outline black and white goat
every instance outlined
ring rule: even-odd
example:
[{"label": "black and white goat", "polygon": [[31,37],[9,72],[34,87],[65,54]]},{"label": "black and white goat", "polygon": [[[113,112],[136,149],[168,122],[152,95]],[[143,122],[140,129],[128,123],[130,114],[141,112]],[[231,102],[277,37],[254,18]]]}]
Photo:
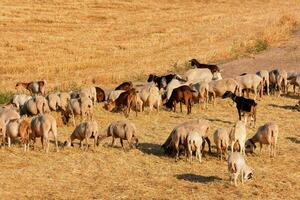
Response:
[{"label": "black and white goat", "polygon": [[253,119],[254,125],[255,128],[256,118],[256,113],[257,109],[256,108],[257,104],[253,99],[249,99],[239,96],[236,95],[230,91],[226,91],[222,97],[223,99],[226,98],[230,97],[236,104],[236,107],[238,111],[239,119],[240,121],[242,116],[243,115],[245,119],[245,122],[247,122],[247,116],[248,116]]}]

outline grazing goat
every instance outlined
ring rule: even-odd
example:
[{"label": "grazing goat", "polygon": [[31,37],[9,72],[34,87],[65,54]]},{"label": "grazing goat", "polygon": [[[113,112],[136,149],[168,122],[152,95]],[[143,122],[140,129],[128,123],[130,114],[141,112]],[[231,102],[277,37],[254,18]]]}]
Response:
[{"label": "grazing goat", "polygon": [[256,109],[257,104],[253,99],[249,99],[239,96],[237,96],[231,92],[230,91],[226,91],[224,95],[222,97],[223,99],[229,97],[236,103],[236,107],[238,111],[239,119],[240,121],[243,113],[245,118],[245,122],[247,122],[247,115],[249,115],[251,119],[252,118],[253,118],[254,128],[256,124],[256,117],[257,107]]},{"label": "grazing goat", "polygon": [[294,77],[289,80],[288,81],[288,86],[291,85],[293,85],[293,89],[295,95],[296,92],[296,87],[298,87],[298,92],[300,95],[300,75],[298,75]]},{"label": "grazing goat", "polygon": [[110,91],[107,96],[107,102],[110,101],[114,101],[119,97],[121,93],[126,92],[123,90],[112,90],[114,91]]},{"label": "grazing goat", "polygon": [[27,101],[32,98],[32,96],[24,95],[25,94],[21,94],[19,95],[14,95],[12,100],[11,103],[17,108],[21,110]]},{"label": "grazing goat", "polygon": [[[130,110],[133,104],[133,101],[137,102],[137,93],[135,89],[133,88],[120,94],[118,98],[114,101],[108,101],[108,103],[104,105],[104,108],[111,112],[112,111],[124,110],[123,111],[126,117],[128,117],[130,112]],[[137,115],[137,109],[136,111],[136,117]]]},{"label": "grazing goat", "polygon": [[72,117],[73,121],[73,125],[75,126],[75,120],[74,116],[76,115],[80,115],[82,120],[83,117],[85,117],[88,119],[92,119],[93,117],[93,103],[91,99],[87,97],[81,97],[83,98],[73,99],[72,99],[68,102],[66,110],[60,109],[62,117],[64,124],[67,124]]},{"label": "grazing goat", "polygon": [[239,121],[235,123],[235,124],[231,130],[229,134],[229,140],[231,144],[231,152],[235,151],[234,150],[234,147],[235,143],[238,143],[240,148],[240,152],[244,155],[245,155],[245,149],[246,135],[247,137],[246,131],[246,127],[244,122],[243,121]]},{"label": "grazing goat", "polygon": [[229,155],[228,162],[228,170],[230,174],[230,180],[231,184],[233,179],[234,181],[235,186],[237,186],[237,180],[239,175],[241,174],[241,180],[242,184],[246,181],[252,179],[253,177],[253,170],[247,165],[245,161],[244,156],[237,152],[233,152]]},{"label": "grazing goat", "polygon": [[[35,144],[36,140],[37,137],[41,137],[41,141],[43,149],[45,149],[46,153],[50,152],[49,151],[49,137],[51,133],[54,137],[56,149],[57,153],[59,151],[58,149],[57,130],[57,125],[56,121],[54,117],[48,114],[43,114],[32,119],[31,124],[31,128],[30,139],[34,141],[33,145]],[[45,145],[44,147],[44,143],[45,141]]]},{"label": "grazing goat", "polygon": [[12,120],[7,124],[6,129],[6,135],[8,139],[8,145],[10,148],[11,144],[11,138],[13,138],[15,139],[19,137],[24,146],[24,150],[25,152],[29,149],[29,140],[30,128],[30,124],[27,120],[23,119],[20,119],[16,120]]},{"label": "grazing goat", "polygon": [[16,110],[12,109],[0,109],[0,121],[2,120],[6,125],[10,120],[14,120],[19,119],[21,118],[19,114]]},{"label": "grazing goat", "polygon": [[282,69],[275,69],[271,71],[270,70],[269,75],[270,85],[272,93],[274,94],[276,90],[279,91],[279,96],[282,92],[285,93],[287,92],[287,79],[288,75],[286,71]]},{"label": "grazing goat", "polygon": [[66,142],[64,143],[68,145],[66,146],[73,146],[73,142],[76,138],[77,139],[80,141],[80,146],[82,149],[82,141],[85,140],[85,145],[86,143],[85,151],[88,147],[88,140],[89,138],[93,138],[94,140],[94,149],[98,140],[98,126],[97,122],[93,121],[89,121],[87,122],[83,122],[76,126],[75,130],[72,133],[70,137],[69,142]]},{"label": "grazing goat", "polygon": [[267,95],[269,95],[269,87],[270,83],[269,78],[269,72],[266,70],[261,70],[256,73],[256,74],[262,78],[263,80],[263,87],[266,91]]},{"label": "grazing goat", "polygon": [[191,66],[196,66],[198,68],[208,68],[211,72],[213,74],[216,72],[220,72],[220,70],[218,66],[217,65],[205,64],[199,63],[196,59],[192,59],[188,61],[191,63]]},{"label": "grazing goat", "polygon": [[44,80],[40,80],[42,81],[37,81],[25,83],[23,82],[18,82],[16,85],[16,89],[18,89],[22,87],[26,89],[30,92],[31,95],[45,95],[45,93],[46,81]]},{"label": "grazing goat", "polygon": [[165,104],[166,107],[171,109],[174,108],[174,112],[176,112],[176,105],[179,101],[180,105],[180,109],[182,113],[182,103],[184,103],[187,107],[187,114],[190,114],[191,112],[193,97],[193,92],[196,92],[193,90],[188,86],[184,85],[177,88],[172,91],[172,94],[168,100]]},{"label": "grazing goat", "polygon": [[247,95],[248,99],[249,97],[249,90],[253,90],[255,95],[254,99],[256,99],[257,93],[259,93],[260,97],[262,97],[263,89],[263,79],[259,76],[255,74],[247,74],[240,76],[236,77],[236,81],[238,82],[240,89],[243,93],[243,97],[244,95],[244,91],[246,91]]},{"label": "grazing goat", "polygon": [[203,103],[203,108],[207,108],[207,106],[209,98],[209,84],[206,82],[202,82],[204,81],[197,83],[190,86],[192,90],[197,91],[193,93],[194,101],[195,102],[201,104],[199,103]]},{"label": "grazing goat", "polygon": [[96,99],[98,103],[106,101],[105,100],[105,93],[103,89],[99,87],[95,87],[96,91]]},{"label": "grazing goat", "polygon": [[113,147],[115,139],[116,138],[120,138],[120,142],[123,149],[125,150],[123,143],[123,140],[127,140],[130,148],[132,148],[134,144],[136,147],[138,144],[138,139],[136,133],[136,128],[134,124],[128,121],[124,120],[125,121],[118,121],[110,123],[110,124],[107,129],[107,137],[113,136],[112,137],[112,142],[111,146]]},{"label": "grazing goat", "polygon": [[70,93],[64,92],[60,93],[59,92],[60,102],[60,106],[62,110],[66,111],[68,104],[71,99],[71,97]]},{"label": "grazing goat", "polygon": [[53,111],[57,111],[60,106],[61,108],[61,99],[58,93],[54,93],[52,94],[48,94],[46,98],[48,100],[48,104],[49,108]]},{"label": "grazing goat", "polygon": [[225,128],[218,128],[214,133],[214,141],[216,145],[217,151],[219,154],[220,152],[221,162],[222,160],[222,154],[224,153],[226,158],[227,154],[227,150],[229,145],[229,137],[228,130]]},{"label": "grazing goat", "polygon": [[278,129],[278,125],[274,123],[270,122],[271,123],[267,123],[262,126],[259,127],[255,135],[246,142],[246,152],[249,153],[253,153],[256,147],[255,143],[259,142],[260,146],[260,153],[262,149],[262,147],[263,143],[264,144],[268,145],[269,153],[270,158],[271,156],[275,157],[276,153],[276,148],[277,140],[279,132]]},{"label": "grazing goat", "polygon": [[202,161],[202,157],[201,150],[203,142],[204,142],[202,137],[201,134],[195,131],[191,132],[189,132],[187,136],[186,142],[187,150],[187,158],[189,158],[191,164],[192,160],[192,154],[194,150],[196,154],[196,158],[199,160],[200,164]]},{"label": "grazing goat", "polygon": [[[195,119],[197,120],[193,120],[185,122],[179,125],[174,128],[165,142],[162,146],[163,150],[164,149],[165,154],[172,155],[174,151],[176,154],[175,160],[177,160],[179,156],[179,152],[181,148],[182,149],[186,150],[186,138],[189,132],[195,131],[199,133],[205,140],[208,144],[209,148],[209,152],[211,153],[211,145],[210,141],[208,137],[209,126],[209,122],[207,120]],[[202,146],[202,154],[204,151],[205,143],[203,143]]]},{"label": "grazing goat", "polygon": [[184,81],[179,75],[175,74],[170,74],[162,76],[157,76],[154,74],[150,74],[148,78],[147,82],[154,82],[158,88],[159,90],[163,88],[164,89],[166,89],[167,85],[174,79],[176,79],[180,81]]},{"label": "grazing goat", "polygon": [[149,84],[148,84],[138,90],[138,95],[140,98],[142,102],[142,111],[144,111],[144,108],[147,104],[150,108],[150,111],[152,111],[154,106],[159,112],[159,108],[160,106],[162,101],[161,96],[159,92],[158,86],[157,88],[155,85],[156,84],[151,83]]},{"label": "grazing goat", "polygon": [[93,104],[95,103],[97,99],[97,95],[96,88],[94,87],[86,87],[88,88],[84,88],[79,91],[79,96],[80,98],[87,97],[92,100]]},{"label": "grazing goat", "polygon": [[123,90],[127,91],[133,88],[133,85],[131,81],[127,82],[124,82],[115,88],[115,90]]}]

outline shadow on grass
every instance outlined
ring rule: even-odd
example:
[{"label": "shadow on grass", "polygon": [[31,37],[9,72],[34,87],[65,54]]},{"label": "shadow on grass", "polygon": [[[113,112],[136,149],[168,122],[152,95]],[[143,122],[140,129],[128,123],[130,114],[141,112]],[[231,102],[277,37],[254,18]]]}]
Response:
[{"label": "shadow on grass", "polygon": [[300,144],[300,138],[294,137],[286,137],[286,139],[287,139],[294,143],[299,144]]},{"label": "shadow on grass", "polygon": [[138,148],[136,149],[138,149],[144,153],[149,154],[155,155],[158,156],[165,156],[164,150],[160,147],[162,146],[158,144],[146,143],[139,143]]},{"label": "shadow on grass", "polygon": [[292,99],[300,100],[300,96],[298,94],[294,94],[289,92],[288,94],[282,94],[281,96]]},{"label": "shadow on grass", "polygon": [[205,184],[216,181],[223,180],[219,177],[215,176],[207,176],[197,175],[189,173],[184,173],[186,174],[180,174],[176,175],[176,178],[180,180],[183,180],[197,183],[201,183]]},{"label": "shadow on grass", "polygon": [[214,118],[215,119],[210,118],[206,118],[206,120],[209,120],[211,122],[221,122],[229,124],[232,124],[233,122],[220,119]]},{"label": "shadow on grass", "polygon": [[296,106],[286,105],[283,106],[274,104],[270,104],[268,105],[275,108],[279,108],[289,110],[293,110],[297,111],[297,110]]}]

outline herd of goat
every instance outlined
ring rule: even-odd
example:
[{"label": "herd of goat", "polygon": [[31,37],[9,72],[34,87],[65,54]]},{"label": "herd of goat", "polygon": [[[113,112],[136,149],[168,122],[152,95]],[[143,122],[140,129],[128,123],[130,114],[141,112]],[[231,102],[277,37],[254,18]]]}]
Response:
[{"label": "herd of goat", "polygon": [[[36,81],[28,83],[17,83],[15,89],[26,88],[32,95],[16,94],[9,104],[0,107],[0,135],[2,139],[2,145],[11,147],[11,140],[19,140],[24,146],[24,150],[28,151],[30,143],[33,149],[37,138],[41,138],[42,145],[47,153],[49,149],[49,136],[54,136],[56,150],[59,151],[57,125],[56,119],[49,112],[54,111],[61,113],[62,120],[66,125],[71,119],[75,129],[63,146],[73,146],[73,141],[77,139],[83,148],[83,141],[88,149],[88,139],[93,138],[94,146],[99,145],[100,140],[105,137],[112,137],[112,147],[115,139],[119,138],[124,149],[123,140],[127,141],[130,147],[137,146],[138,142],[135,125],[128,120],[116,121],[111,123],[106,130],[106,135],[99,134],[99,128],[97,123],[93,118],[93,108],[96,103],[105,102],[103,108],[110,112],[123,112],[127,118],[132,110],[142,113],[147,105],[150,109],[150,113],[154,108],[158,111],[163,107],[176,111],[176,104],[180,102],[180,108],[182,113],[182,104],[186,105],[188,114],[192,113],[192,106],[197,103],[203,104],[204,109],[210,102],[214,104],[217,97],[226,98],[231,98],[235,103],[238,113],[239,119],[231,129],[220,128],[214,131],[213,139],[222,161],[223,153],[227,159],[231,179],[237,185],[237,179],[240,173],[242,182],[252,178],[253,174],[252,170],[245,162],[244,153],[253,153],[258,142],[261,150],[263,143],[269,147],[269,156],[275,156],[278,133],[278,126],[273,122],[267,123],[259,127],[255,135],[247,140],[246,128],[248,119],[250,119],[250,126],[255,127],[257,107],[256,97],[266,95],[280,95],[288,92],[288,86],[293,84],[294,94],[297,86],[300,94],[300,73],[294,72],[288,74],[285,70],[275,69],[271,71],[262,70],[254,74],[242,74],[235,78],[222,78],[221,71],[218,66],[199,63],[196,59],[191,59],[191,65],[197,67],[186,71],[185,75],[171,74],[160,76],[150,74],[146,84],[134,84],[130,81],[121,84],[113,90],[107,92],[99,87],[87,87],[78,91],[50,93],[46,95],[46,81]],[[173,129],[162,147],[166,155],[175,155],[176,161],[183,152],[191,162],[194,151],[197,159],[201,162],[206,142],[211,153],[211,143],[209,139],[210,126],[208,121],[203,119],[194,119],[180,124]],[[76,124],[75,115],[81,116],[81,122]],[[250,99],[248,94],[254,91],[254,99]],[[228,154],[228,146],[232,151]]]}]

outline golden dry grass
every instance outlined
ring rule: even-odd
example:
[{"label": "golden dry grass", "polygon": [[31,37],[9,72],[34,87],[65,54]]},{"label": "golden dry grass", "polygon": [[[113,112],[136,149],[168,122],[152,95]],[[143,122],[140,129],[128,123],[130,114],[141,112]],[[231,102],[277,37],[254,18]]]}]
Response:
[{"label": "golden dry grass", "polygon": [[[257,41],[272,47],[287,40],[295,27],[295,23],[300,20],[300,5],[298,0],[240,1],[236,0],[224,1],[171,1],[165,0],[155,1],[104,1],[100,0],[72,1],[59,1],[55,0],[26,2],[3,0],[0,4],[0,88],[0,92],[13,91],[16,81],[30,81],[43,78],[48,81],[50,90],[67,90],[93,84],[110,87],[124,80],[144,80],[148,73],[164,73],[168,71],[180,71],[184,69],[188,59],[195,57],[205,62],[221,62],[257,52]],[[278,149],[278,157],[270,159],[264,150],[263,155],[246,157],[248,163],[254,170],[256,179],[237,188],[229,184],[226,161],[220,162],[215,156],[207,155],[202,164],[195,162],[191,165],[183,159],[176,163],[173,158],[164,156],[160,146],[165,140],[174,126],[191,119],[200,118],[208,119],[211,124],[210,140],[216,127],[230,127],[237,119],[236,109],[231,106],[230,100],[218,100],[216,107],[209,106],[208,110],[202,110],[197,106],[193,107],[191,115],[163,111],[159,113],[139,113],[138,118],[131,114],[129,119],[136,124],[140,141],[140,148],[124,152],[117,140],[115,148],[108,147],[112,139],[104,139],[99,148],[82,151],[78,147],[61,149],[59,153],[55,153],[52,144],[50,153],[46,154],[42,151],[38,140],[37,150],[26,153],[17,145],[9,149],[0,148],[0,199],[167,199],[232,199],[236,198],[249,199],[300,199],[299,186],[300,175],[299,171],[300,113],[291,109],[299,97],[294,95],[287,97],[265,97],[259,102],[258,113],[258,126],[270,121],[276,122],[280,129]],[[122,114],[109,113],[102,108],[102,104],[97,104],[95,110],[95,118],[103,131],[111,121],[125,119]],[[52,113],[58,121],[59,139],[61,143],[67,139],[73,128],[72,126],[63,126],[58,113]],[[234,67],[234,75],[242,72],[240,68]],[[254,133],[255,129],[248,129],[248,138]]]},{"label": "golden dry grass", "polygon": [[194,57],[204,62],[218,62],[254,53],[265,48],[264,44],[273,46],[289,38],[291,32],[300,18],[300,5],[298,0],[243,1],[235,0],[225,1],[221,0],[213,1],[170,1],[166,0],[140,1],[118,1],[96,0],[76,1],[72,0],[62,1],[37,1],[3,0],[0,4],[1,8],[0,15],[0,71],[1,76],[0,87],[6,90],[13,90],[16,81],[29,81],[39,79],[47,79],[50,89],[57,89],[64,90],[90,84],[110,85],[128,79],[144,79],[148,73],[162,73],[181,70],[185,67],[187,60]]},{"label": "golden dry grass", "polygon": [[[194,106],[191,115],[163,111],[159,113],[139,113],[137,118],[134,114],[130,115],[129,119],[136,124],[140,141],[139,148],[124,152],[120,147],[120,143],[116,140],[116,148],[108,146],[111,142],[111,138],[104,139],[98,148],[89,150],[85,152],[76,145],[72,148],[61,149],[59,153],[54,152],[54,143],[50,147],[50,153],[46,154],[41,150],[41,146],[38,140],[37,150],[24,153],[18,145],[10,149],[0,149],[1,172],[0,177],[1,181],[0,194],[2,199],[44,198],[49,199],[172,199],[206,199],[210,198],[223,199],[241,198],[246,199],[300,199],[299,187],[300,125],[299,120],[300,112],[292,110],[288,107],[294,105],[294,96],[288,97],[266,97],[258,103],[258,126],[271,121],[275,122],[279,125],[280,131],[278,143],[278,155],[275,159],[267,157],[267,151],[263,151],[262,155],[247,157],[247,162],[254,169],[255,175],[254,180],[236,188],[229,184],[226,161],[221,162],[215,156],[207,155],[200,164],[194,160],[192,165],[183,158],[179,162],[175,162],[174,158],[165,157],[160,146],[168,136],[173,127],[184,121],[197,118],[203,118],[209,120],[211,125],[210,137],[212,141],[213,130],[218,127],[231,127],[237,119],[236,108],[231,105],[231,100],[219,100],[214,109],[211,104],[207,110],[201,110],[199,106]],[[106,112],[99,103],[96,107],[96,119],[103,131],[110,121],[125,119],[122,114]],[[67,127],[62,125],[58,114],[53,113],[59,122],[59,139],[62,143],[67,139],[73,128],[71,125]],[[255,130],[248,128],[248,137],[254,134]],[[217,151],[213,147],[213,152]]]}]

